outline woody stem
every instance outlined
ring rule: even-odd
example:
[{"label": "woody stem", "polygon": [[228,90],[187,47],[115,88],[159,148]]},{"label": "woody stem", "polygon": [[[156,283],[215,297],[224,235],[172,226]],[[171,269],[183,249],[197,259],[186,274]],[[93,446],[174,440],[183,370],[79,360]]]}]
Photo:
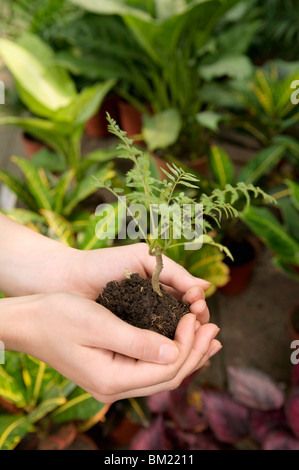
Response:
[{"label": "woody stem", "polygon": [[160,288],[159,277],[161,272],[163,268],[162,254],[158,253],[160,254],[155,254],[156,261],[156,265],[152,276],[152,285],[153,289],[158,295],[162,297],[162,293]]}]

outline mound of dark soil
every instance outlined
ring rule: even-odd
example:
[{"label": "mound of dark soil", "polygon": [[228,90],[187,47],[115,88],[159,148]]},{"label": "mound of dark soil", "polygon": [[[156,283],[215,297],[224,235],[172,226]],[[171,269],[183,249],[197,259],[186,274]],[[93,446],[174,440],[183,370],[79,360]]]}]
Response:
[{"label": "mound of dark soil", "polygon": [[120,318],[130,324],[137,327],[154,331],[172,339],[174,337],[177,325],[182,316],[189,312],[189,306],[179,301],[161,287],[162,298],[153,290],[150,280],[144,279],[137,274],[133,274],[120,282],[116,281],[112,281],[108,283],[96,301],[108,309]]}]

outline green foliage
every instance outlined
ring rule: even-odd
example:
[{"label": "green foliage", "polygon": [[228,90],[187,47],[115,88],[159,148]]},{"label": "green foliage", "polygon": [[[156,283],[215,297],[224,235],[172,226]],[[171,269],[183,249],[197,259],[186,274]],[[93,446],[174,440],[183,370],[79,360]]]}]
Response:
[{"label": "green foliage", "polygon": [[0,414],[0,450],[13,450],[27,433],[34,433],[44,436],[53,421],[62,422],[87,420],[97,414],[105,405],[97,401],[81,389],[47,365],[28,355],[6,351],[5,356],[5,364],[0,366],[0,396],[6,403],[15,406],[18,414],[6,414],[3,410]]},{"label": "green foliage", "polygon": [[[199,91],[205,77],[199,73],[199,65],[204,61],[209,63],[219,59],[218,52],[213,55],[213,29],[224,13],[236,4],[238,0],[218,0],[192,1],[182,0],[178,2],[160,1],[139,2],[121,1],[106,2],[101,0],[94,1],[84,0],[72,0],[72,4],[79,5],[91,14],[84,16],[82,22],[88,35],[88,43],[82,42],[75,24],[70,26],[76,39],[67,51],[58,54],[58,60],[78,75],[88,76],[96,70],[99,77],[106,78],[110,76],[119,80],[117,92],[146,115],[150,115],[146,105],[150,104],[154,114],[158,114],[160,120],[165,112],[176,112],[178,116],[175,127],[177,131],[173,129],[168,143],[166,132],[161,142],[158,122],[152,121],[150,117],[145,122],[144,133],[146,139],[153,147],[163,149],[177,141],[180,147],[181,138],[186,141],[194,153],[198,153],[199,125],[212,131],[217,127],[211,117],[202,124],[204,117],[199,114],[204,111]],[[148,127],[158,133],[154,137],[148,138]],[[231,61],[221,72],[231,69]],[[232,43],[227,40],[226,44],[229,52]],[[167,126],[171,127],[172,119],[168,118]],[[95,65],[91,66],[92,60]],[[240,70],[237,63],[236,68]]]},{"label": "green foliage", "polygon": [[[151,215],[152,207],[163,205],[169,209],[176,207],[181,208],[186,204],[192,205],[193,210],[191,217],[193,226],[195,222],[194,206],[196,202],[202,204],[203,228],[202,242],[215,246],[229,254],[227,248],[215,242],[208,234],[210,230],[219,228],[223,217],[239,217],[239,212],[234,206],[237,201],[244,200],[242,211],[249,206],[252,198],[262,197],[268,203],[274,202],[273,198],[265,193],[261,188],[240,182],[233,186],[227,182],[223,188],[216,188],[208,195],[203,193],[198,196],[198,181],[193,174],[187,172],[173,164],[166,164],[168,169],[160,168],[167,178],[162,180],[153,176],[150,167],[150,161],[147,155],[141,150],[133,145],[133,141],[127,137],[125,132],[121,130],[114,120],[108,115],[109,127],[110,132],[119,138],[121,143],[119,145],[120,157],[130,159],[135,166],[126,173],[126,187],[130,189],[126,194],[126,207],[130,216],[130,208],[127,203],[136,203],[143,204]],[[175,245],[182,244],[175,241],[178,221],[181,227],[184,223],[181,212],[179,221],[175,220],[174,211],[169,210],[169,217],[167,229],[169,231],[167,239],[163,238],[163,219],[161,215],[155,238],[144,233],[143,237],[149,245],[150,254],[161,253]],[[231,168],[227,156],[213,148],[215,159],[215,167],[217,171],[225,167],[231,177]],[[98,187],[104,187],[110,191],[117,197],[125,192],[123,188],[113,188],[111,181],[107,180],[106,182],[98,181]],[[219,154],[226,164],[221,164],[215,154]],[[221,173],[221,181],[228,181]],[[181,185],[185,191],[180,190]]]},{"label": "green foliage", "polygon": [[273,195],[277,198],[279,211],[276,215],[270,212],[268,208],[255,207],[251,207],[244,213],[242,217],[244,221],[255,234],[261,238],[274,254],[273,261],[274,264],[292,278],[299,281],[298,266],[299,268],[299,239],[298,235],[299,219],[299,200],[298,195],[299,189],[299,185],[292,181],[286,181],[287,189],[283,189]]},{"label": "green foliage", "polygon": [[[80,204],[97,191],[97,187],[91,179],[91,174],[103,181],[114,176],[115,172],[112,167],[112,163],[105,163],[99,167],[92,167],[80,181],[76,182],[73,169],[65,170],[62,174],[56,175],[49,171],[45,171],[43,167],[35,166],[35,158],[31,161],[18,157],[11,158],[23,173],[24,181],[0,169],[0,180],[15,193],[19,201],[25,204],[25,208],[13,209],[7,213],[13,219],[57,240],[70,246],[77,246],[77,235],[80,231],[80,237],[86,240],[89,232],[94,225],[95,221],[99,223],[99,218],[86,213],[82,224],[78,223],[82,214]],[[97,238],[94,243],[88,243],[89,250],[100,244]],[[80,248],[84,248],[84,241],[78,241]]]},{"label": "green foliage", "polygon": [[72,167],[77,177],[80,177],[81,141],[85,126],[89,118],[95,114],[107,93],[111,90],[115,83],[112,79],[84,88],[79,94],[76,90],[75,84],[67,72],[61,67],[53,64],[54,51],[45,43],[36,36],[28,33],[21,36],[16,43],[5,38],[0,40],[0,54],[5,64],[14,76],[20,98],[32,114],[39,117],[4,117],[0,119],[0,125],[15,125],[20,127],[25,131],[46,144],[62,157],[67,165]]}]

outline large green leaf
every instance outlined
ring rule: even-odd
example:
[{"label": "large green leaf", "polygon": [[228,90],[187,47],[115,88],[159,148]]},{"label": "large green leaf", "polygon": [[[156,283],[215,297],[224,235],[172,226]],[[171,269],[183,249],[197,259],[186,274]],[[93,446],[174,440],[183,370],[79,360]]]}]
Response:
[{"label": "large green leaf", "polygon": [[0,125],[15,125],[21,128],[26,132],[46,144],[60,154],[66,155],[67,145],[66,139],[71,135],[73,128],[69,124],[63,123],[58,123],[44,119],[32,118],[4,117],[0,119]]},{"label": "large green leaf", "polygon": [[215,180],[217,184],[224,188],[226,184],[231,184],[234,180],[234,166],[228,154],[224,150],[217,146],[212,145],[209,155],[209,164]]},{"label": "large green leaf", "polygon": [[71,103],[76,95],[75,88],[71,80],[68,76],[66,72],[52,64],[44,63],[36,58],[34,51],[30,51],[26,48],[18,44],[7,39],[0,39],[0,54],[5,64],[9,69],[26,94],[22,94],[26,104],[31,110],[31,96],[35,103],[39,103],[44,108],[54,111]]},{"label": "large green leaf", "polygon": [[65,171],[60,177],[58,182],[55,188],[54,197],[54,211],[59,214],[63,214],[64,204],[64,202],[67,192],[74,177],[74,171],[75,170],[72,169]]},{"label": "large green leaf", "polygon": [[39,208],[51,210],[53,206],[53,198],[49,190],[45,186],[42,181],[37,169],[30,162],[25,159],[17,157],[13,157],[12,160],[17,164],[24,174],[29,188],[31,193],[37,202]]},{"label": "large green leaf", "polygon": [[84,420],[89,418],[94,415],[102,409],[106,405],[96,400],[83,390],[78,387],[69,397],[67,402],[61,406],[56,409],[51,415],[52,420],[59,423],[72,421],[75,420]]},{"label": "large green leaf", "polygon": [[74,247],[75,243],[74,233],[73,232],[71,223],[62,216],[58,214],[51,210],[41,210],[42,215],[44,216],[47,222],[53,233],[54,237],[58,239],[62,243],[70,247]]},{"label": "large green leaf", "polygon": [[216,60],[215,60],[210,64],[204,64],[199,67],[199,73],[205,81],[210,81],[216,78],[229,77],[235,79],[243,79],[251,76],[253,72],[253,68],[252,64],[250,60],[247,56],[243,55],[222,55]]},{"label": "large green leaf", "polygon": [[22,383],[13,376],[9,374],[4,366],[0,366],[0,396],[10,403],[12,403],[21,408],[21,407],[25,406],[26,402],[26,391]]},{"label": "large green leaf", "polygon": [[291,180],[286,180],[286,183],[289,188],[290,188],[291,192],[291,199],[296,209],[299,210],[299,184]]},{"label": "large green leaf", "polygon": [[[78,183],[74,189],[69,195],[66,204],[64,208],[64,215],[66,216],[70,215],[73,210],[81,201],[85,199],[89,196],[96,192],[97,188],[91,175],[87,175]],[[113,177],[116,173],[112,169],[110,163],[93,174],[94,177],[102,181]]]},{"label": "large green leaf", "polygon": [[69,122],[76,126],[84,124],[96,113],[105,97],[115,84],[115,80],[107,80],[107,81],[93,85],[93,86],[83,89],[79,95],[66,107],[60,109],[55,113],[54,118],[56,121]]},{"label": "large green leaf", "polygon": [[276,254],[283,260],[299,266],[299,243],[298,243],[286,233],[285,229],[271,213],[268,209],[261,207],[250,206],[242,216],[243,220],[255,234],[261,238],[273,251]]},{"label": "large green leaf", "polygon": [[143,123],[142,132],[143,137],[150,151],[151,150],[155,150],[159,148],[166,148],[171,145],[175,143],[179,135],[182,125],[182,121],[178,109],[168,109],[152,116],[146,116]]},{"label": "large green leaf", "polygon": [[99,218],[104,214],[98,214],[96,210],[95,216],[90,217],[89,223],[86,228],[83,240],[79,244],[79,248],[83,250],[92,250],[108,246],[117,235],[124,221],[126,211],[124,211],[122,206],[119,214],[119,204],[113,203],[106,206],[105,210],[107,211],[103,218]]},{"label": "large green leaf", "polygon": [[28,191],[26,185],[20,180],[14,176],[3,170],[0,170],[0,181],[8,187],[15,193],[19,200],[26,204],[27,207],[36,210],[38,206],[35,200]]},{"label": "large green leaf", "polygon": [[149,19],[150,15],[145,12],[145,11],[135,8],[128,3],[131,3],[121,0],[109,0],[109,3],[105,0],[71,0],[71,2],[87,10],[95,13],[113,15],[123,15],[129,13],[142,18]]},{"label": "large green leaf", "polygon": [[0,450],[13,450],[19,443],[24,436],[31,430],[32,426],[31,422],[28,420],[27,416],[21,415],[0,415]]},{"label": "large green leaf", "polygon": [[281,145],[273,145],[265,149],[260,152],[249,161],[245,166],[240,173],[238,177],[238,181],[242,181],[248,184],[251,183],[255,183],[280,161],[283,156],[285,152],[285,147]]}]

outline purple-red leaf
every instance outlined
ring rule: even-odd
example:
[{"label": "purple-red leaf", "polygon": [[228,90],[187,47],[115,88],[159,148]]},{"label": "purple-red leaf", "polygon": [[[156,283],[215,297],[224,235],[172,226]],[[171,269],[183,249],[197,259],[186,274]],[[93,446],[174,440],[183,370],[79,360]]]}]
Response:
[{"label": "purple-red leaf", "polygon": [[180,441],[180,449],[189,450],[223,450],[232,449],[229,445],[222,442],[217,441],[211,432],[212,431],[205,431],[198,434],[194,433],[189,433],[183,432],[179,433]]},{"label": "purple-red leaf", "polygon": [[185,388],[180,387],[170,393],[170,402],[169,413],[174,422],[179,429],[187,431],[191,431],[200,432],[207,428],[207,422],[205,418],[198,412],[194,406],[188,404],[188,397],[187,392]]},{"label": "purple-red leaf", "polygon": [[291,379],[293,387],[294,386],[299,386],[299,362],[298,364],[294,365],[292,369]]},{"label": "purple-red leaf", "polygon": [[282,428],[287,426],[286,418],[283,409],[277,410],[263,411],[257,410],[253,410],[251,414],[250,424],[251,424],[252,433],[255,439],[261,443],[265,440],[267,436],[271,431]]},{"label": "purple-red leaf", "polygon": [[263,450],[299,450],[299,440],[294,437],[291,433],[285,430],[278,430],[270,432],[270,433],[265,440],[262,447]]},{"label": "purple-red leaf", "polygon": [[203,405],[203,411],[208,421],[210,427],[218,440],[232,444],[235,443],[247,435],[249,431],[249,410],[243,405],[235,401],[229,394],[223,392],[208,390],[210,391],[202,391]]},{"label": "purple-red leaf", "polygon": [[287,399],[285,409],[287,418],[289,425],[297,438],[299,438],[299,386],[295,388],[291,391],[291,392]]},{"label": "purple-red leaf", "polygon": [[130,450],[171,450],[171,447],[167,438],[166,439],[165,430],[163,416],[159,415],[148,428],[140,430],[133,439],[131,443]]},{"label": "purple-red leaf", "polygon": [[260,410],[267,411],[267,410],[278,409],[284,404],[284,393],[275,381],[263,372],[251,368],[243,367],[228,367],[229,379],[229,389],[235,399],[247,406]]},{"label": "purple-red leaf", "polygon": [[147,398],[147,404],[149,408],[149,410],[153,413],[163,413],[167,411],[169,407],[170,396],[171,392],[169,391],[164,391],[157,393],[148,397]]}]

